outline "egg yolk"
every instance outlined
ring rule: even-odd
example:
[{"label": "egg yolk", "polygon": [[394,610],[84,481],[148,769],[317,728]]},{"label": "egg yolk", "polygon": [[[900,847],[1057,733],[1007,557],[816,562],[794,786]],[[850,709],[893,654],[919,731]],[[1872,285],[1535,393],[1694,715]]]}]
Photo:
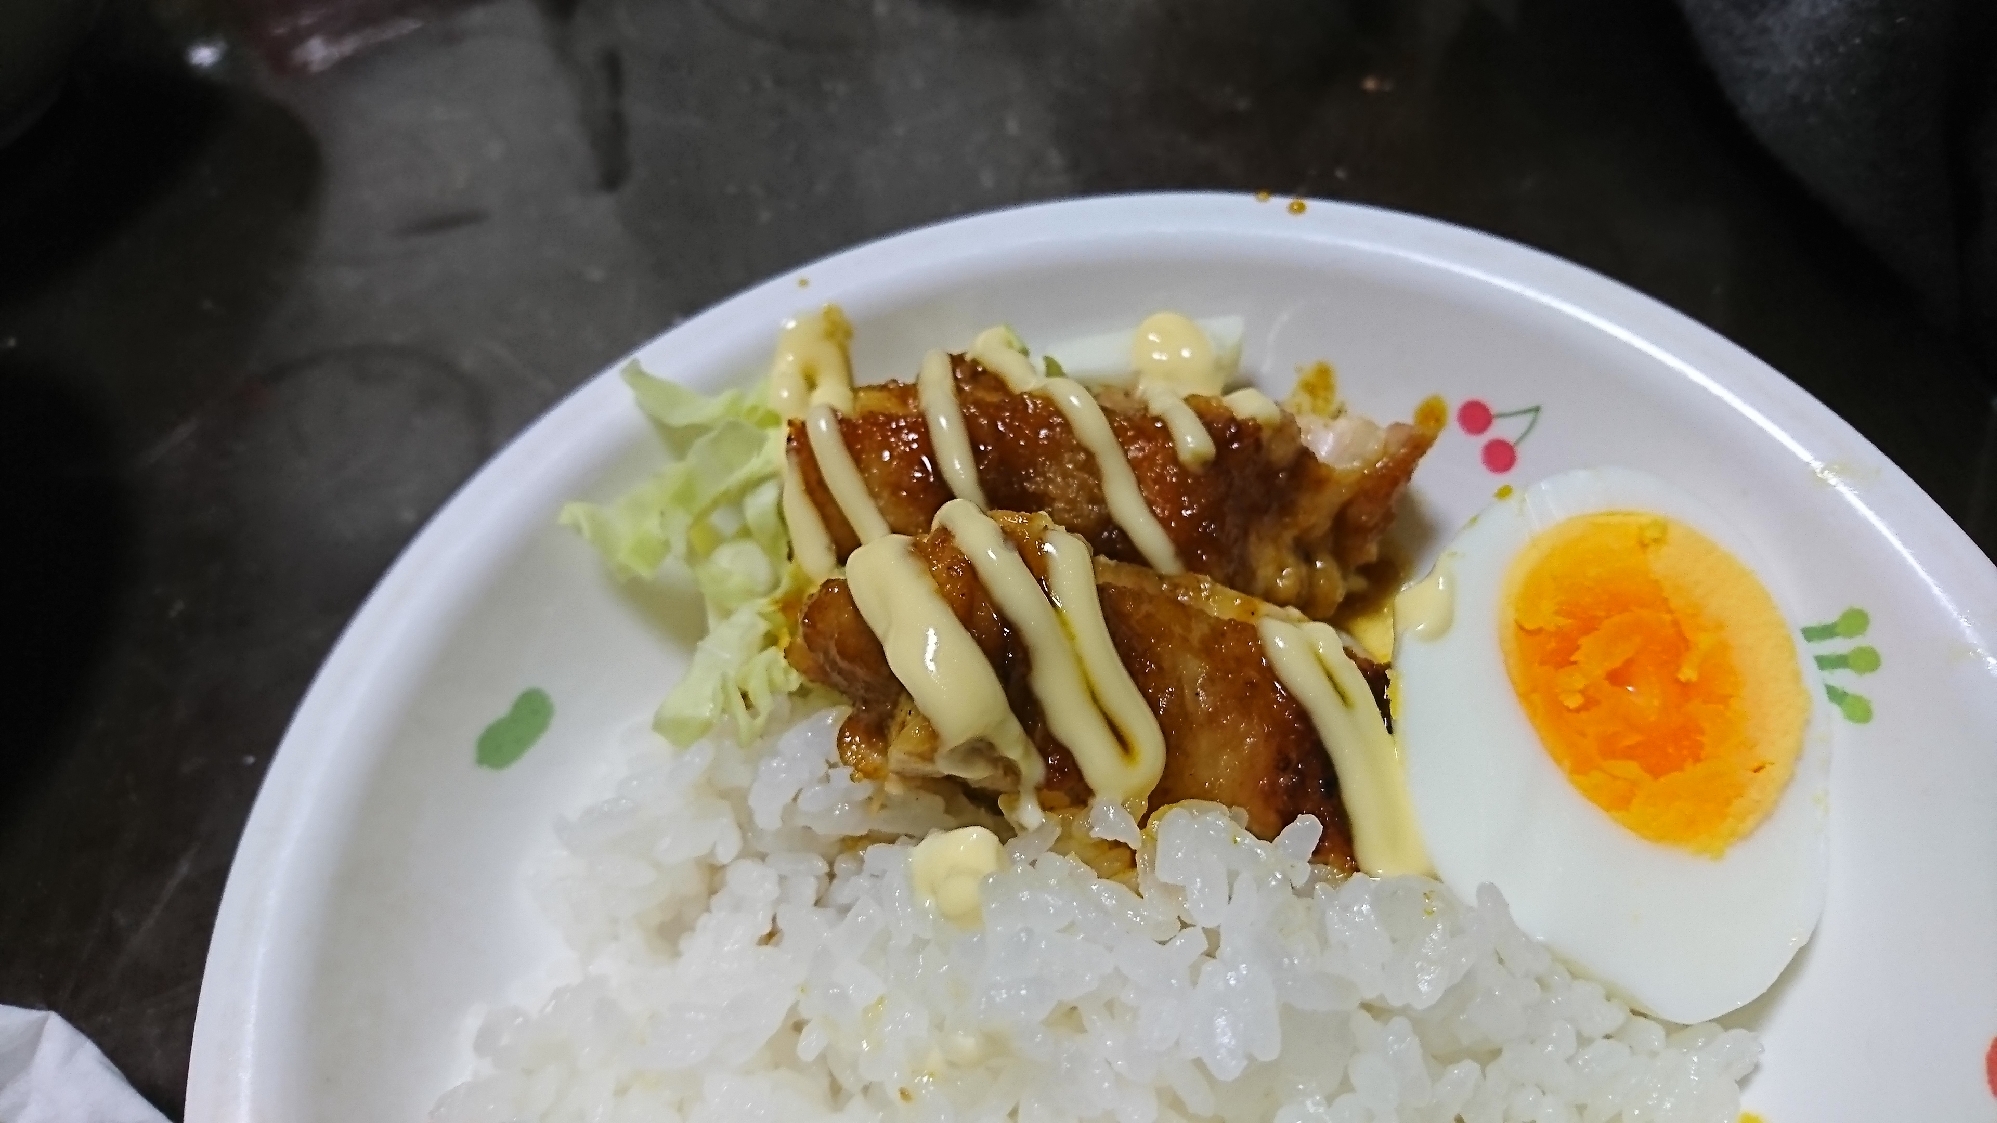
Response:
[{"label": "egg yolk", "polygon": [[1794,646],[1774,601],[1750,570],[1712,541],[1683,523],[1649,513],[1613,512],[1572,517],[1537,536],[1509,567],[1499,633],[1509,679],[1547,752],[1581,794],[1641,838],[1717,857],[1770,813],[1794,769],[1808,716],[1808,703]]}]

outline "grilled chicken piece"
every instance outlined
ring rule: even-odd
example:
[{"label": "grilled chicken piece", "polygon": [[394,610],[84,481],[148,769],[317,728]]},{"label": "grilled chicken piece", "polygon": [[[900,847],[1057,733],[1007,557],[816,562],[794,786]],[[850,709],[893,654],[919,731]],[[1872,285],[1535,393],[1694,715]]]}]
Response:
[{"label": "grilled chicken piece", "polygon": [[[1218,398],[1194,395],[1186,400],[1214,441],[1215,457],[1200,469],[1181,465],[1166,425],[1128,391],[1111,387],[1096,394],[1116,437],[1126,453],[1141,490],[1188,571],[1325,620],[1343,598],[1354,570],[1376,559],[1381,537],[1391,522],[1395,501],[1438,430],[1399,422],[1387,427],[1354,464],[1330,467],[1307,448],[1296,418],[1287,413],[1272,426],[1238,417]],[[965,355],[951,358],[960,406],[984,493],[992,509],[1045,512],[1109,559],[1142,564],[1143,557],[1110,515],[1093,455],[1076,439],[1061,409],[1043,395],[1014,393],[999,377]],[[894,533],[920,535],[952,494],[937,465],[915,384],[892,382],[856,388],[852,413],[840,418],[840,431],[880,512]],[[801,421],[792,421],[789,453],[842,561],[860,542],[827,488]]]},{"label": "grilled chicken piece", "polygon": [[[1118,654],[1158,720],[1167,747],[1163,775],[1150,797],[1151,809],[1186,800],[1210,800],[1247,810],[1249,830],[1267,840],[1301,814],[1314,814],[1325,828],[1314,859],[1348,873],[1355,869],[1348,823],[1330,758],[1303,706],[1285,690],[1264,655],[1256,622],[1259,602],[1196,575],[1166,576],[1144,567],[1096,557],[1095,572],[1102,612]],[[854,707],[838,733],[841,759],[859,775],[874,780],[939,777],[936,732],[911,703],[842,579],[825,580],[805,603],[787,657],[807,678],[843,693]],[[1068,750],[1050,733],[1028,679],[1029,655],[1020,636],[1005,620],[946,528],[914,537],[916,555],[927,565],[939,591],[995,667],[1016,715],[1048,766],[1039,797],[1048,810],[1085,807],[1092,794]],[[1047,579],[1041,539],[1050,522],[1046,514],[991,513],[1044,587]],[[1385,669],[1354,653],[1384,709]],[[976,785],[994,793],[1014,790],[1019,778],[1009,768]]]}]

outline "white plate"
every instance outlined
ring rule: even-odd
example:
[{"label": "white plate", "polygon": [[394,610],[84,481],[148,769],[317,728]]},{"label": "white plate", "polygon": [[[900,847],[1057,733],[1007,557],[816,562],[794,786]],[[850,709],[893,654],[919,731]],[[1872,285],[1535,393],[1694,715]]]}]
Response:
[{"label": "white plate", "polygon": [[[1431,550],[1499,487],[1579,466],[1617,462],[1667,477],[1749,531],[1779,596],[1813,624],[1860,606],[1871,618],[1864,637],[1812,645],[1826,654],[1865,644],[1881,654],[1877,672],[1825,671],[1825,683],[1868,699],[1872,721],[1839,725],[1833,778],[1832,883],[1821,931],[1773,993],[1733,1020],[1764,1032],[1768,1053],[1745,1098],[1772,1123],[1899,1119],[1997,1120],[1990,1059],[1997,1012],[1997,571],[1924,493],[1841,420],[1771,369],[1688,318],[1583,269],[1484,235],[1397,214],[1313,201],[1304,214],[1242,196],[1168,195],[1074,201],[969,218],[863,246],[763,284],[685,323],[637,352],[648,369],[706,389],[753,375],[767,360],[780,319],[828,300],[842,303],[856,326],[855,364],[863,379],[911,376],[922,352],[1003,320],[1037,344],[1127,326],[1157,308],[1247,316],[1244,365],[1281,393],[1298,363],[1328,358],[1355,406],[1376,418],[1405,418],[1424,395],[1541,412],[1508,474],[1482,463],[1482,444],[1524,428],[1522,414],[1477,438],[1454,422],[1420,469],[1404,521]],[[559,950],[522,886],[523,861],[551,843],[551,818],[581,806],[620,733],[646,717],[682,664],[701,617],[690,597],[641,603],[614,587],[587,548],[552,521],[567,497],[609,498],[655,466],[661,453],[621,384],[606,371],[535,424],[467,485],[408,548],[349,627],[295,716],[246,828],[217,921],[197,1018],[186,1117],[193,1123],[417,1120],[470,1063],[469,1032],[480,1003],[517,997]],[[500,772],[474,764],[474,740],[528,686],[553,697],[553,726],[519,762]]]}]

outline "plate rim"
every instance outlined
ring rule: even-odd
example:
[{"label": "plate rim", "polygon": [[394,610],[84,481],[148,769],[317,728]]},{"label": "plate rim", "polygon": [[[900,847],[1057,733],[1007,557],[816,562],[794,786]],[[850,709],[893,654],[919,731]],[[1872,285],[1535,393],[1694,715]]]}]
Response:
[{"label": "plate rim", "polygon": [[[1820,475],[1926,585],[1925,593],[1949,612],[1987,675],[1997,679],[1997,568],[1924,490],[1828,406],[1750,352],[1676,309],[1583,266],[1492,234],[1405,212],[1329,200],[1307,200],[1303,214],[1245,193],[1151,192],[1029,204],[955,218],[879,238],[779,272],[652,337],[572,390],[522,430],[463,483],[400,552],[343,629],[299,702],[272,758],[233,854],[204,965],[190,1053],[185,1116],[189,1123],[249,1123],[303,1062],[266,1039],[310,983],[312,890],[325,886],[339,853],[312,845],[341,822],[335,812],[352,805],[372,756],[338,749],[366,738],[370,699],[408,699],[414,688],[394,685],[400,669],[422,664],[476,594],[473,581],[443,589],[481,547],[507,542],[557,509],[572,476],[642,424],[616,374],[628,361],[668,348],[691,354],[719,349],[753,324],[763,332],[800,298],[795,278],[855,282],[876,289],[910,262],[1004,260],[1031,244],[1166,232],[1222,236],[1266,236],[1275,221],[1285,239],[1379,253],[1509,292],[1636,348],[1753,423]],[[1860,491],[1828,467],[1855,454],[1880,467]],[[372,720],[382,726],[404,706],[376,706]],[[316,863],[317,879],[290,876]]]}]

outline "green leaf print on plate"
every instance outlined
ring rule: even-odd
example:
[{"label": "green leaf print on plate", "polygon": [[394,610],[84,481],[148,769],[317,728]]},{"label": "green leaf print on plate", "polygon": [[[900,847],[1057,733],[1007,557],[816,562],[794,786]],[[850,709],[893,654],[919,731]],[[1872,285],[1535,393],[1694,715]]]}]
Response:
[{"label": "green leaf print on plate", "polygon": [[477,740],[476,761],[480,767],[501,771],[519,760],[546,733],[555,712],[551,697],[543,690],[537,687],[525,690],[517,697],[509,711],[486,727]]},{"label": "green leaf print on plate", "polygon": [[[1802,627],[1802,636],[1808,643],[1819,644],[1860,638],[1869,629],[1869,613],[1862,608],[1852,607],[1847,609],[1832,622]],[[1857,675],[1871,674],[1880,668],[1882,661],[1877,649],[1868,645],[1859,645],[1844,651],[1833,651],[1815,654],[1814,661],[1819,670],[1825,672],[1847,672]],[[1869,699],[1833,683],[1825,682],[1826,695],[1848,721],[1864,725],[1873,719],[1873,707]]]}]

